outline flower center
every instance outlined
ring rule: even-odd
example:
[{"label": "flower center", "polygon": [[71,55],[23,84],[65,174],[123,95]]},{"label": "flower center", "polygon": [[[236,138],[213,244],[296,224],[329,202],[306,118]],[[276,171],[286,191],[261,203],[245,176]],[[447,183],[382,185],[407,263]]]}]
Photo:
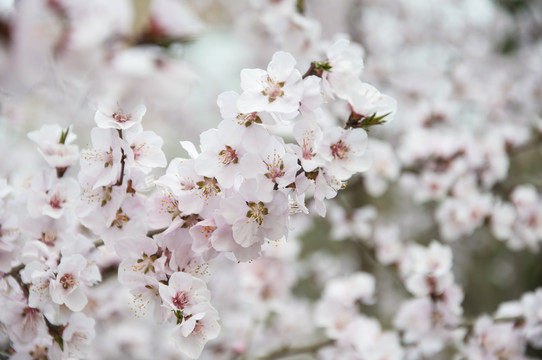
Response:
[{"label": "flower center", "polygon": [[27,317],[28,316],[33,318],[39,314],[39,310],[35,308],[27,307],[23,309],[23,317]]},{"label": "flower center", "polygon": [[117,122],[120,123],[124,123],[130,120],[131,118],[131,114],[125,114],[119,111],[112,114],[112,118]]},{"label": "flower center", "polygon": [[148,154],[148,146],[145,141],[143,143],[136,145],[132,145],[130,146],[133,151],[135,161],[136,160],[137,160],[141,157],[143,157],[147,152]]},{"label": "flower center", "polygon": [[303,159],[308,160],[312,159],[314,155],[312,149],[312,148],[309,144],[304,141],[302,147],[302,155]]},{"label": "flower center", "polygon": [[60,282],[65,290],[72,288],[75,286],[75,279],[72,274],[66,274],[61,277]]},{"label": "flower center", "polygon": [[338,142],[330,146],[331,152],[334,157],[340,159],[342,159],[346,157],[349,150],[349,147],[341,140]]},{"label": "flower center", "polygon": [[168,195],[161,200],[161,212],[164,212],[171,215],[172,216],[172,220],[176,218],[180,213],[179,209],[178,208],[178,200],[177,200],[170,195]]},{"label": "flower center", "polygon": [[184,191],[189,191],[195,188],[195,185],[193,181],[190,177],[186,177],[186,178],[180,181],[181,189]]},{"label": "flower center", "polygon": [[61,196],[55,193],[51,198],[49,202],[49,205],[54,209],[60,209],[65,201]]},{"label": "flower center", "polygon": [[236,118],[238,119],[238,124],[240,125],[244,125],[245,127],[249,127],[253,123],[257,123],[261,124],[262,122],[260,118],[257,113],[258,112],[251,112],[253,113],[243,114],[238,114]]},{"label": "flower center", "polygon": [[255,221],[260,225],[262,225],[263,221],[263,217],[268,214],[268,210],[265,206],[264,208],[264,203],[260,201],[261,202],[255,203],[257,202],[247,202],[247,206],[251,209],[247,212],[246,217]]},{"label": "flower center", "polygon": [[172,302],[174,306],[178,309],[182,309],[181,310],[189,304],[189,298],[187,294],[185,293],[180,291],[172,298]]},{"label": "flower center", "polygon": [[154,261],[158,258],[157,254],[150,255],[150,256],[144,253],[143,253],[141,257],[137,260],[137,264],[132,267],[134,271],[138,272],[142,272],[146,275],[149,271],[156,272],[155,268],[154,267]]},{"label": "flower center", "polygon": [[266,177],[274,182],[276,182],[276,178],[282,177],[285,174],[283,161],[279,158],[275,158],[271,163],[264,162],[266,165],[269,172],[265,174]]},{"label": "flower center", "polygon": [[282,89],[284,85],[284,82],[281,82],[277,83],[273,81],[269,76],[264,84],[267,85],[262,92],[263,95],[268,97],[269,104],[270,103],[274,101],[279,97],[284,95],[284,91]]},{"label": "flower center", "polygon": [[207,238],[213,233],[216,228],[215,226],[203,226],[201,232],[204,236],[206,238]]},{"label": "flower center", "polygon": [[212,196],[216,196],[220,191],[220,188],[216,179],[212,178],[204,177],[204,180],[202,181],[197,182],[196,185],[197,185],[199,190],[201,190],[201,195],[207,199],[208,199]]},{"label": "flower center", "polygon": [[57,232],[55,231],[46,231],[41,233],[41,236],[38,240],[42,242],[48,246],[53,246],[56,240],[57,236]]},{"label": "flower center", "polygon": [[123,227],[130,219],[124,212],[123,214],[122,208],[119,208],[117,211],[115,219],[112,222],[110,226],[110,227],[115,226],[120,229],[124,228]]},{"label": "flower center", "polygon": [[36,345],[34,347],[29,353],[32,359],[37,360],[45,360],[49,358],[48,355],[48,349],[49,348]]},{"label": "flower center", "polygon": [[238,162],[238,157],[235,150],[231,147],[227,145],[226,144],[225,149],[224,149],[219,152],[218,157],[220,162],[225,165],[228,165],[232,163],[237,164]]}]

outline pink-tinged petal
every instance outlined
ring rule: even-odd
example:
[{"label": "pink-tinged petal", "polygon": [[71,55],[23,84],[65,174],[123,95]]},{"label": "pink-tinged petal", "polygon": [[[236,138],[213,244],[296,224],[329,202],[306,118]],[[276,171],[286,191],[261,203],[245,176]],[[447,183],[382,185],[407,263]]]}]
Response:
[{"label": "pink-tinged petal", "polygon": [[65,296],[65,305],[71,310],[75,312],[81,311],[85,307],[88,302],[87,296],[86,295],[84,291],[81,287],[77,287],[74,291],[70,293]]},{"label": "pink-tinged petal", "polygon": [[213,155],[210,153],[202,153],[195,161],[194,167],[197,174],[201,176],[212,177],[217,173],[219,169],[218,155]]},{"label": "pink-tinged petal", "polygon": [[[258,69],[243,69],[240,74],[241,82],[241,88],[246,92],[260,92],[264,89],[261,81],[267,79],[267,74],[264,70]],[[244,113],[246,111],[239,110]]]},{"label": "pink-tinged petal", "polygon": [[373,157],[371,153],[372,152],[366,151],[362,156],[356,157],[356,159],[350,162],[346,165],[348,169],[349,170],[353,173],[358,172],[363,172],[369,169],[371,166],[373,162]]},{"label": "pink-tinged petal", "polygon": [[221,115],[224,120],[234,120],[239,113],[237,106],[237,102],[240,95],[233,91],[227,91],[219,94],[217,100],[217,104],[219,107]]},{"label": "pink-tinged petal", "polygon": [[108,150],[112,147],[116,147],[115,136],[112,129],[107,129],[93,128],[91,131],[91,138],[92,146],[96,149],[104,150]]},{"label": "pink-tinged petal", "polygon": [[107,128],[120,130],[129,128],[142,121],[142,118],[146,111],[146,108],[142,103],[132,108],[123,109],[117,104],[113,104],[108,102],[100,104],[100,105],[95,115],[95,121],[98,127],[101,128],[108,129]]},{"label": "pink-tinged petal", "polygon": [[158,249],[156,242],[153,239],[143,235],[137,235],[133,236],[120,238],[115,245],[115,250],[120,257],[126,258],[130,258],[135,259],[139,258],[142,254],[151,255],[156,253]]},{"label": "pink-tinged petal", "polygon": [[197,253],[201,253],[208,250],[210,246],[211,237],[216,229],[216,225],[212,219],[206,219],[208,220],[201,221],[191,228],[190,228],[189,232],[193,240],[192,246],[192,250]]},{"label": "pink-tinged petal", "polygon": [[290,54],[286,52],[280,51],[274,54],[271,61],[268,66],[268,72],[270,77],[274,80],[279,82],[284,81],[288,78],[294,69],[296,64],[295,58]]},{"label": "pink-tinged petal", "polygon": [[250,246],[257,242],[262,237],[257,235],[259,225],[254,221],[249,221],[246,219],[241,219],[233,224],[232,228],[233,232],[234,240],[240,245],[245,248]]},{"label": "pink-tinged petal", "polygon": [[269,102],[268,97],[262,96],[261,91],[252,91],[250,92],[246,91],[241,94],[237,102],[237,107],[241,113],[249,113],[254,112],[267,111],[269,107]]},{"label": "pink-tinged petal", "polygon": [[145,114],[147,109],[146,109],[145,105],[141,104],[140,104],[135,107],[136,108],[131,109],[130,113],[132,117],[132,120],[136,122],[140,122]]},{"label": "pink-tinged petal", "polygon": [[271,137],[268,131],[262,126],[255,124],[248,129],[246,134],[249,135],[242,139],[242,146],[249,152],[257,152],[266,146],[267,146],[270,141]]},{"label": "pink-tinged petal", "polygon": [[180,329],[180,331],[183,337],[186,337],[192,333],[196,324],[196,320],[195,316],[192,316],[190,319],[186,320],[184,320]]},{"label": "pink-tinged petal", "polygon": [[217,150],[222,143],[218,129],[213,128],[200,133],[200,147],[202,152],[206,152],[213,151]]},{"label": "pink-tinged petal", "polygon": [[297,96],[289,96],[292,94],[286,93],[287,95],[277,98],[274,102],[266,104],[266,108],[262,109],[270,112],[285,113],[289,115],[289,117],[296,117],[292,115],[297,113],[299,106],[300,96],[296,97]]},{"label": "pink-tinged petal", "polygon": [[58,275],[61,276],[67,273],[79,274],[82,269],[86,267],[87,261],[81,254],[75,254],[67,257],[63,257],[61,262],[58,268]]},{"label": "pink-tinged petal", "polygon": [[172,308],[174,308],[174,306],[171,301],[175,291],[171,288],[165,284],[159,283],[159,294],[163,301],[167,304]]},{"label": "pink-tinged petal", "polygon": [[237,145],[247,140],[246,139],[245,133],[248,129],[241,127],[237,124],[230,121],[221,121],[218,125],[219,134],[222,139],[227,139],[227,144],[232,147]]},{"label": "pink-tinged petal", "polygon": [[178,195],[178,209],[182,211],[183,213],[188,214],[199,214],[203,208],[206,203],[206,200],[202,198],[200,194],[196,193],[189,193],[185,194]]},{"label": "pink-tinged petal", "polygon": [[260,257],[261,249],[261,244],[257,243],[256,243],[251,246],[247,247],[237,246],[236,245],[232,252],[237,260],[242,262],[246,262]]},{"label": "pink-tinged petal", "polygon": [[362,153],[366,151],[368,140],[367,142],[368,137],[366,131],[360,128],[350,129],[350,130],[346,131],[344,138],[349,147],[351,152],[356,153]]},{"label": "pink-tinged petal", "polygon": [[225,252],[232,251],[236,244],[234,239],[231,225],[225,224],[217,228],[214,232],[211,238],[211,243],[214,249],[218,251]]},{"label": "pink-tinged petal", "polygon": [[323,102],[323,97],[321,85],[321,78],[316,76],[309,76],[303,80],[303,97],[302,97],[300,109],[303,114],[307,113],[308,114],[321,106]]},{"label": "pink-tinged petal", "polygon": [[278,240],[287,234],[288,230],[287,225],[287,218],[283,216],[277,216],[267,215],[265,220],[266,224],[265,231],[264,233],[266,238],[273,241]]},{"label": "pink-tinged petal", "polygon": [[215,174],[217,180],[221,187],[222,188],[226,188],[228,189],[233,187],[236,183],[240,182],[242,178],[241,165],[240,163],[234,164],[233,163],[223,167],[221,171]]},{"label": "pink-tinged petal", "polygon": [[187,151],[188,154],[192,159],[197,158],[199,154],[198,153],[195,146],[192,142],[188,141],[180,141],[180,143],[184,150]]},{"label": "pink-tinged petal", "polygon": [[232,224],[238,219],[245,216],[246,213],[249,209],[244,199],[240,195],[236,194],[233,196],[222,200],[220,206],[221,210],[220,215],[222,215],[224,219],[228,224]]},{"label": "pink-tinged petal", "polygon": [[171,293],[175,293],[180,290],[186,290],[190,288],[192,284],[192,280],[194,279],[190,274],[183,272],[175,272],[170,278],[168,283],[170,288],[173,292]]}]

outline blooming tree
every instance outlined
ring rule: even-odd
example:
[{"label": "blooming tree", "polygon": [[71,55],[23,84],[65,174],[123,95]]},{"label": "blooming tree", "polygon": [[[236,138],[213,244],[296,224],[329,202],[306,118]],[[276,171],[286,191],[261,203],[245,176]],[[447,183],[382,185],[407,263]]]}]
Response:
[{"label": "blooming tree", "polygon": [[[295,356],[323,359],[528,359],[540,356],[542,329],[539,248],[542,238],[542,203],[538,181],[540,164],[542,75],[539,70],[541,5],[533,1],[492,3],[488,0],[461,1],[439,5],[408,0],[331,3],[323,1],[106,1],[26,0],[0,3],[1,150],[5,160],[0,166],[0,286],[1,357],[17,359],[152,359],[277,359]],[[241,44],[235,58],[221,58],[206,70],[205,59],[225,41],[233,48]],[[221,86],[218,77],[235,72],[235,80]]]}]

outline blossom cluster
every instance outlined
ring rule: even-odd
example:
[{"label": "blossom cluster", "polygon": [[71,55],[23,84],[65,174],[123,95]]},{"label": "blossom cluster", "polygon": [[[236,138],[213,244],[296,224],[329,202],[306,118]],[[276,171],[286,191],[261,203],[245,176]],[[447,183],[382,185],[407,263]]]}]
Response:
[{"label": "blossom cluster", "polygon": [[528,359],[542,357],[542,303],[539,254],[542,237],[542,199],[539,185],[542,137],[540,56],[542,7],[535,1],[463,0],[437,3],[402,0],[332,2],[321,0],[193,0],[109,1],[24,0],[0,3],[0,152],[5,155],[0,170],[0,355],[17,359],[122,359],[145,358],[186,359],[276,359],[306,355],[321,359]]},{"label": "blossom cluster", "polygon": [[[4,239],[10,247],[1,266],[8,275],[6,301],[9,307],[22,309],[23,316],[3,319],[16,354],[46,353],[53,358],[83,357],[94,335],[94,320],[83,313],[89,303],[88,289],[100,281],[104,264],[118,265],[118,281],[129,289],[136,314],[170,324],[180,351],[190,358],[198,358],[206,342],[219,334],[218,313],[211,304],[211,294],[205,282],[208,264],[221,253],[230,254],[237,262],[259,258],[263,243],[287,238],[291,217],[298,213],[308,213],[304,198],[313,196],[316,210],[322,217],[326,211],[325,200],[333,198],[351,176],[368,168],[371,160],[367,147],[366,119],[390,120],[395,112],[395,102],[360,80],[361,63],[347,40],[339,40],[327,51],[325,60],[316,63],[302,76],[292,55],[277,51],[266,69],[246,69],[241,72],[242,93],[224,92],[217,101],[223,119],[217,126],[200,134],[199,150],[190,141],[180,141],[190,158],[174,158],[167,167],[166,173],[155,180],[147,175],[155,168],[166,167],[167,161],[162,149],[163,141],[154,131],[144,131],[141,124],[146,111],[146,106],[135,102],[105,101],[99,103],[94,118],[96,125],[90,132],[90,145],[79,153],[71,128],[62,129],[59,125],[46,125],[27,136],[36,143],[49,168],[34,178],[22,195],[17,194],[13,201],[27,210],[30,217],[18,235]],[[342,126],[324,123],[324,100],[340,102],[352,112]],[[288,125],[295,142],[287,143],[272,131],[280,125]],[[80,166],[76,179],[66,172],[78,162]],[[7,217],[2,227],[14,227],[14,219]],[[20,250],[14,243],[17,238],[24,239]]]}]

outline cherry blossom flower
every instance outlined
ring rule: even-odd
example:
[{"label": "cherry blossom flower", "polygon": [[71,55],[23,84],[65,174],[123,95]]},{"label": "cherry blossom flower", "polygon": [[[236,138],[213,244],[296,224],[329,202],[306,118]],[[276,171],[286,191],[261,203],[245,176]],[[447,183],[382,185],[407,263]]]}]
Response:
[{"label": "cherry blossom flower", "polygon": [[211,177],[203,176],[197,173],[195,167],[196,163],[196,159],[184,159],[176,158],[171,161],[165,174],[157,180],[157,184],[165,186],[171,193],[174,198],[174,203],[175,208],[167,208],[166,211],[174,214],[176,208],[186,214],[202,214],[202,216],[211,216],[214,209],[218,204],[223,195],[221,185],[215,177]]},{"label": "cherry blossom flower", "polygon": [[514,328],[514,324],[510,322],[494,323],[488,316],[483,316],[478,319],[474,325],[473,329],[473,333],[469,338],[467,347],[464,351],[466,356],[473,359],[481,359],[495,357],[505,357],[517,359],[527,359],[527,357],[523,356],[526,343],[524,338],[519,331]]},{"label": "cherry blossom flower", "polygon": [[118,103],[106,102],[101,102],[97,109],[94,120],[99,128],[108,129],[126,130],[136,124],[140,123],[146,111],[146,108],[142,103],[134,106],[121,107]]},{"label": "cherry blossom flower", "polygon": [[57,219],[63,216],[66,212],[74,203],[80,192],[79,185],[73,178],[64,178],[53,181],[51,177],[46,176],[43,180],[45,183],[38,184],[42,179],[37,180],[36,187],[36,193],[29,198],[27,206],[29,214],[34,217],[45,215]]},{"label": "cherry blossom flower", "polygon": [[261,201],[257,195],[255,182],[246,181],[241,187],[238,193],[224,199],[221,203],[222,214],[227,222],[232,225],[233,237],[238,244],[246,248],[255,244],[261,244],[265,238],[272,240],[276,240],[287,234],[286,224],[288,211],[287,196],[280,192],[274,192],[272,200],[267,202]]},{"label": "cherry blossom flower", "polygon": [[375,279],[370,274],[362,272],[358,272],[346,277],[334,279],[333,281],[329,282],[324,291],[323,295],[324,299],[332,300],[344,306],[353,306],[357,300],[367,304],[374,302],[373,297],[375,289]]},{"label": "cherry blossom flower", "polygon": [[6,298],[1,300],[2,303],[5,307],[5,311],[2,311],[0,315],[0,321],[5,325],[10,337],[17,343],[27,344],[40,337],[46,337],[47,329],[43,314],[36,308],[29,307],[26,301],[22,301],[15,299],[10,299]]},{"label": "cherry blossom flower", "polygon": [[346,39],[339,39],[330,46],[326,51],[327,59],[316,67],[322,72],[322,81],[327,93],[337,96],[343,99],[347,99],[351,91],[352,84],[358,82],[364,66],[363,61],[363,51],[360,47]]},{"label": "cherry blossom flower", "polygon": [[91,130],[92,149],[83,150],[81,156],[81,169],[79,175],[79,181],[85,187],[89,186],[95,189],[101,186],[107,186],[115,184],[120,177],[121,165],[121,160],[123,156],[122,148],[128,148],[112,129],[105,129],[95,128]]},{"label": "cherry blossom flower", "polygon": [[89,351],[93,340],[96,334],[94,327],[95,325],[95,320],[80,312],[76,312],[71,315],[66,326],[62,332],[62,342],[63,346],[62,350],[57,347],[53,348],[53,353],[57,352],[59,353],[55,356],[73,358],[79,358],[85,356]]},{"label": "cherry blossom flower", "polygon": [[41,129],[39,130],[28,133],[28,137],[38,145],[38,150],[40,153],[51,167],[59,169],[65,169],[75,164],[78,161],[79,153],[77,145],[70,144],[78,137],[71,131],[71,126],[64,130],[57,124],[51,125],[43,125]]},{"label": "cherry blossom flower", "polygon": [[81,311],[86,305],[88,301],[84,289],[84,285],[82,279],[81,280],[82,273],[87,264],[86,259],[81,255],[77,254],[62,258],[62,259],[58,267],[55,279],[50,282],[51,299],[58,304],[65,304],[71,311]]},{"label": "cherry blossom flower", "polygon": [[91,228],[93,232],[101,237],[106,245],[112,249],[121,236],[130,236],[142,234],[146,231],[146,224],[143,222],[146,217],[146,212],[144,206],[145,202],[142,196],[135,194],[135,195],[124,198],[118,207],[107,207],[100,208],[96,211],[90,213],[80,219],[82,224]]},{"label": "cherry blossom flower", "polygon": [[190,318],[186,319],[176,327],[173,332],[174,336],[173,340],[176,342],[180,350],[187,356],[194,359],[199,357],[206,343],[211,340],[217,337],[220,331],[220,326],[218,322],[218,312],[212,306],[202,303],[193,307],[194,314]]},{"label": "cherry blossom flower", "polygon": [[353,173],[367,170],[371,164],[371,158],[367,151],[367,133],[362,129],[350,129],[346,130],[338,127],[332,127],[324,130],[323,138],[318,151],[326,162],[326,166],[329,174],[341,180],[346,180],[350,178]]},{"label": "cherry blossom flower", "polygon": [[276,189],[284,189],[295,181],[296,174],[300,168],[298,164],[298,158],[294,155],[287,152],[284,144],[275,138],[271,138],[267,145],[262,147],[258,154],[265,168],[263,176],[259,176],[258,179],[262,187],[259,191],[260,200],[267,201],[271,200],[271,194],[268,198],[264,194],[267,187],[269,193]]},{"label": "cherry blossom flower", "polygon": [[266,130],[260,127],[255,127],[259,132],[253,135],[248,141],[231,142],[227,135],[231,131],[231,127],[236,126],[228,122],[221,122],[218,129],[210,129],[201,134],[200,140],[202,152],[195,160],[195,169],[198,174],[210,178],[216,178],[219,184],[225,188],[231,188],[243,178],[253,178],[259,171],[263,171],[263,166],[253,152],[257,148],[266,144],[269,138]]},{"label": "cherry blossom flower", "polygon": [[299,71],[295,69],[296,62],[292,55],[285,52],[277,52],[273,57],[266,71],[259,69],[245,69],[241,71],[241,86],[244,92],[240,95],[237,105],[241,113],[249,113],[263,111],[273,112],[288,115],[297,111],[303,94],[303,83]]},{"label": "cherry blossom flower", "polygon": [[308,172],[314,171],[317,167],[322,166],[324,162],[319,152],[320,143],[322,140],[323,135],[321,129],[315,121],[309,117],[305,117],[297,122],[294,127],[293,131],[295,139],[300,147],[294,147],[293,150],[299,159],[304,170]]},{"label": "cherry blossom flower", "polygon": [[228,91],[218,95],[217,100],[217,104],[219,107],[222,119],[233,122],[241,127],[245,127],[247,129],[237,128],[236,132],[232,133],[232,136],[243,138],[248,137],[244,135],[247,130],[250,135],[251,125],[254,124],[268,124],[270,125],[275,123],[274,119],[271,114],[264,111],[245,113],[240,112],[237,105],[240,95],[233,91]]},{"label": "cherry blossom flower", "polygon": [[373,116],[377,118],[382,117],[386,122],[390,122],[393,118],[397,110],[397,103],[395,99],[387,95],[380,93],[376,88],[369,84],[365,83],[360,83],[353,92],[352,89],[348,100],[354,113],[362,116],[363,117],[369,117]]},{"label": "cherry blossom flower", "polygon": [[446,329],[446,323],[442,321],[437,322],[433,320],[442,318],[435,305],[430,298],[416,298],[403,303],[400,307],[394,319],[394,326],[398,329],[404,331],[403,340],[406,344],[415,344],[420,350],[423,355],[430,356],[435,354],[443,349],[445,345],[453,340],[452,333]]},{"label": "cherry blossom flower", "polygon": [[435,241],[432,241],[428,248],[415,244],[410,245],[408,249],[408,257],[403,259],[401,263],[401,270],[405,279],[405,285],[407,289],[417,296],[423,296],[431,294],[441,294],[453,281],[453,274],[451,273],[452,263],[452,253],[450,248]]},{"label": "cherry blossom flower", "polygon": [[160,280],[166,280],[165,267],[165,257],[161,257],[158,253],[158,247],[154,239],[141,235],[125,237],[118,240],[115,245],[115,250],[123,260],[119,266],[119,281],[126,283],[130,280],[125,278],[125,274],[135,273],[148,274],[155,277]]},{"label": "cherry blossom flower", "polygon": [[210,299],[210,293],[204,281],[189,274],[184,272],[176,272],[169,277],[168,285],[160,284],[159,290],[162,300],[167,307],[177,319],[180,324],[184,317],[195,314],[194,309],[199,303],[208,303]]},{"label": "cherry blossom flower", "polygon": [[154,167],[165,167],[167,164],[166,158],[161,149],[163,142],[162,138],[151,131],[142,131],[138,123],[138,125],[132,127],[126,131],[126,141],[132,150],[133,156],[133,163],[131,165],[136,167],[146,174],[148,174]]}]

